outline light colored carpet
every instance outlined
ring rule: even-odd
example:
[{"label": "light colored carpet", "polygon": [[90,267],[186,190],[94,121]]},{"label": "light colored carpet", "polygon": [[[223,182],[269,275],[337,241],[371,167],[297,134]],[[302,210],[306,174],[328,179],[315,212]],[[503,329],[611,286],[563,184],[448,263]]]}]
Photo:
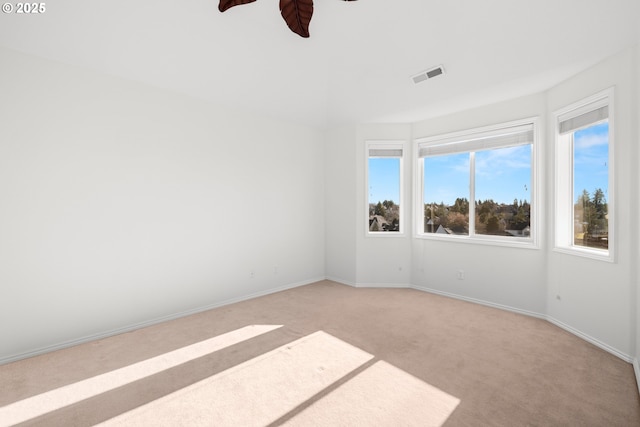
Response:
[{"label": "light colored carpet", "polygon": [[[269,426],[301,422],[335,399],[358,399],[349,390],[365,380],[367,391],[383,381],[376,377],[381,361],[433,388],[460,401],[443,426],[640,426],[640,401],[632,365],[545,321],[409,289],[376,289],[354,288],[325,281],[227,306],[89,343],[0,366],[0,408],[171,352],[252,325],[284,325],[278,328],[132,382],[25,421],[19,426],[90,426],[107,421],[231,370],[309,335],[321,331],[374,357],[274,421]],[[422,389],[416,385],[415,391],[393,403],[399,412],[424,410],[424,398],[419,404],[410,399]],[[378,425],[400,425],[379,415],[375,415]],[[377,408],[375,399],[366,396],[370,411]],[[384,387],[396,387],[384,373]],[[252,412],[248,401],[238,412]],[[360,417],[354,407],[345,417]]]},{"label": "light colored carpet", "polygon": [[293,427],[332,426],[378,426],[435,427],[443,425],[458,405],[460,400],[430,385],[383,361],[379,361],[284,423],[285,426]]},{"label": "light colored carpet", "polygon": [[253,325],[215,337],[112,371],[21,400],[0,408],[0,427],[11,426],[61,408],[142,379],[230,346],[276,329],[283,325]]},{"label": "light colored carpet", "polygon": [[275,421],[374,357],[373,356],[323,332],[316,332],[244,363],[103,423],[101,426],[208,426],[213,425],[221,427],[263,427]]}]

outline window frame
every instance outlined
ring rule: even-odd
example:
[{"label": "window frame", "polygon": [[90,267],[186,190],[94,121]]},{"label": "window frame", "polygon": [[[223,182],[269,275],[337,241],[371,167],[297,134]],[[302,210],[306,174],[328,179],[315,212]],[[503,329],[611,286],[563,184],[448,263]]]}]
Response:
[{"label": "window frame", "polygon": [[[615,114],[614,110],[615,88],[611,87],[557,110],[553,113],[555,146],[554,213],[555,226],[554,231],[554,244],[553,251],[607,262],[616,263],[616,253],[615,246],[617,234],[615,224],[615,155]],[[606,250],[582,246],[575,246],[574,241],[574,194],[573,190],[574,182],[574,145],[573,136],[575,132],[584,128],[579,128],[563,135],[560,132],[560,122],[598,109],[604,105],[608,106],[608,193],[607,197],[608,213],[608,246]],[[595,125],[601,121],[595,121],[588,126]]]},{"label": "window frame", "polygon": [[[531,117],[507,122],[429,137],[414,139],[414,157],[415,161],[414,176],[414,218],[413,225],[415,237],[419,239],[454,242],[533,249],[539,249],[539,240],[541,233],[539,229],[540,207],[538,168],[540,155],[539,132],[539,117]],[[423,229],[424,217],[424,161],[420,154],[421,148],[449,143],[455,143],[471,145],[472,141],[488,136],[498,136],[512,128],[526,127],[531,126],[533,133],[531,148],[531,181],[530,220],[530,226],[531,232],[529,237],[509,237],[475,233],[475,161],[474,157],[477,150],[463,151],[470,154],[469,211],[469,235],[444,235],[433,233],[425,233]],[[505,148],[510,145],[506,144],[502,147],[498,146],[493,149]]]},{"label": "window frame", "polygon": [[[402,140],[367,140],[365,143],[365,202],[365,237],[382,237],[386,238],[393,237],[404,237],[406,233],[406,209],[403,196],[404,190],[404,159],[406,152],[406,143]],[[388,156],[391,158],[399,158],[399,199],[397,203],[399,207],[399,231],[383,231],[373,232],[369,230],[369,159],[377,156],[370,156],[370,150],[402,150],[401,156]]]}]

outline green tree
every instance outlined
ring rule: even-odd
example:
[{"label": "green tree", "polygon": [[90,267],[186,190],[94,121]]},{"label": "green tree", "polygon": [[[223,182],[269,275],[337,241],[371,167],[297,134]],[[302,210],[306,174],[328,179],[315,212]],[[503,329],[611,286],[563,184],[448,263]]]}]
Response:
[{"label": "green tree", "polygon": [[468,224],[468,216],[463,214],[459,212],[451,211],[447,217],[447,227],[456,233],[462,234],[467,232]]},{"label": "green tree", "polygon": [[485,202],[481,203],[479,203],[476,209],[476,212],[481,215],[484,215],[486,218],[486,214],[489,214],[491,211],[491,204],[490,200],[486,200]]},{"label": "green tree", "polygon": [[591,233],[602,233],[607,231],[608,227],[608,222],[606,217],[608,208],[603,190],[601,188],[597,188],[594,192],[592,201],[593,205],[594,218],[593,223],[593,229],[590,230]]},{"label": "green tree", "polygon": [[591,198],[590,194],[585,188],[578,198],[574,206],[575,216],[582,222],[583,228],[583,232],[587,234],[591,234],[596,230],[598,217],[594,202]]},{"label": "green tree", "polygon": [[598,214],[598,219],[603,219],[607,212],[607,206],[603,190],[599,188],[594,191],[593,199],[593,203],[597,216]]},{"label": "green tree", "polygon": [[395,203],[391,200],[384,200],[382,203],[383,206],[387,209],[393,209],[395,205]]},{"label": "green tree", "polygon": [[494,215],[491,215],[488,219],[487,221],[486,230],[488,234],[495,234],[499,232],[500,230],[499,218]]},{"label": "green tree", "polygon": [[450,211],[455,212],[461,213],[461,214],[465,215],[469,213],[469,203],[468,199],[464,198],[456,198],[454,204],[450,209]]}]

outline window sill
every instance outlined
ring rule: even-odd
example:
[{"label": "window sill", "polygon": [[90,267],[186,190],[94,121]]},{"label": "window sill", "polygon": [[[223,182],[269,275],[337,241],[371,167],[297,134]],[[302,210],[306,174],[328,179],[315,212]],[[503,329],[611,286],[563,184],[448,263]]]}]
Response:
[{"label": "window sill", "polygon": [[587,258],[596,260],[606,262],[614,263],[615,261],[613,256],[610,251],[604,251],[591,249],[587,248],[573,247],[556,247],[552,250],[555,252],[561,253],[569,255]]},{"label": "window sill", "polygon": [[365,237],[378,238],[378,237],[385,238],[392,238],[394,237],[398,238],[402,237],[406,237],[406,234],[403,232],[373,232],[367,231],[365,235],[367,236]]},{"label": "window sill", "polygon": [[452,242],[478,245],[493,246],[527,249],[539,249],[533,238],[519,238],[517,237],[501,239],[497,238],[489,238],[482,236],[467,236],[451,235],[441,236],[426,234],[419,234],[415,236],[417,239]]}]

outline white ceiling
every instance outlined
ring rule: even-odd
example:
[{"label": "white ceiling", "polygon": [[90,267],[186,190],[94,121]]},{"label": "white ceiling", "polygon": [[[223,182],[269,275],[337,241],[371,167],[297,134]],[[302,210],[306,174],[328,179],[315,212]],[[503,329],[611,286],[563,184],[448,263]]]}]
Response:
[{"label": "white ceiling", "polygon": [[[130,79],[189,95],[232,108],[248,108],[258,113],[323,128],[354,122],[409,122],[544,90],[615,53],[640,42],[640,0],[456,0],[444,1],[422,0],[316,0],[309,39],[303,39],[290,31],[279,14],[278,0],[260,0],[219,13],[217,0],[57,0],[46,2],[46,13],[39,15],[0,14],[0,46]],[[440,63],[445,66],[446,75],[414,86],[410,76]]]}]

